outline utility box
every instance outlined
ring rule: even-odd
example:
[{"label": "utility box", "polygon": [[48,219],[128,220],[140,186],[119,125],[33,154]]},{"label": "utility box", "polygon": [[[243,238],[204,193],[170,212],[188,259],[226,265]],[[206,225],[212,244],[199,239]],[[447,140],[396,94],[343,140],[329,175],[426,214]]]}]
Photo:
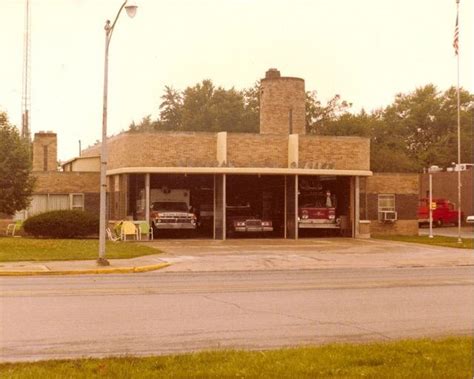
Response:
[{"label": "utility box", "polygon": [[370,230],[370,224],[371,224],[370,220],[360,220],[359,223],[359,233],[358,238],[369,238],[371,237]]}]

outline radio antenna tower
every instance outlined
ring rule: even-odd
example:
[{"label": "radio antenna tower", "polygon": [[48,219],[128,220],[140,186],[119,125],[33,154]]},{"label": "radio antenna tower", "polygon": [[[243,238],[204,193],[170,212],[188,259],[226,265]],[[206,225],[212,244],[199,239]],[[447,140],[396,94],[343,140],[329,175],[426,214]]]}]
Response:
[{"label": "radio antenna tower", "polygon": [[31,116],[30,112],[31,104],[31,32],[31,13],[30,0],[26,0],[25,20],[24,35],[24,52],[23,61],[22,84],[22,103],[21,107],[22,117],[22,121],[21,136],[29,141],[31,140]]}]

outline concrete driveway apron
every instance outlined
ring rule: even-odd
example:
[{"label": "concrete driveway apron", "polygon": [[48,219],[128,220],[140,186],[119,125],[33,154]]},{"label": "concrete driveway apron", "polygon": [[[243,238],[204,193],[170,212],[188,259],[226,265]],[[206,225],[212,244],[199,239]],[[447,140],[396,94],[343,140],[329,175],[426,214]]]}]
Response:
[{"label": "concrete driveway apron", "polygon": [[218,241],[198,240],[162,240],[148,243],[162,250],[165,254],[159,255],[159,260],[172,264],[161,271],[176,272],[271,270],[297,270],[312,269],[405,267],[438,267],[469,266],[474,264],[472,250],[451,248],[399,242],[365,239],[334,238],[336,239],[302,239],[297,241],[252,239]]}]

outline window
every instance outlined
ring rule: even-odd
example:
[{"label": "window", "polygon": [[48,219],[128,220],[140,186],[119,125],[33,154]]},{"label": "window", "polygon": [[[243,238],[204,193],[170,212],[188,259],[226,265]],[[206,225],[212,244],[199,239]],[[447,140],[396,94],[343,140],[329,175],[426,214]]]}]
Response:
[{"label": "window", "polygon": [[382,212],[395,212],[395,194],[379,194],[378,197],[378,215],[379,221],[382,220]]},{"label": "window", "polygon": [[42,195],[33,195],[32,200],[30,206],[27,211],[28,217],[41,213],[57,210],[67,210],[71,209],[80,210],[84,210],[84,194],[44,194]]},{"label": "window", "polygon": [[84,210],[84,195],[82,194],[70,194],[70,209],[75,210]]}]

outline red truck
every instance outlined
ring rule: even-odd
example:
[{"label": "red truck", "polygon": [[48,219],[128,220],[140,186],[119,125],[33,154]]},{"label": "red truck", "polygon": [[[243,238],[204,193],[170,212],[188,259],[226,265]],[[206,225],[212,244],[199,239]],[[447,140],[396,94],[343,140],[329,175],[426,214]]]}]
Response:
[{"label": "red truck", "polygon": [[314,229],[340,229],[340,220],[336,216],[336,197],[328,191],[324,192],[308,193],[300,195],[298,213],[298,224],[299,228]]},{"label": "red truck", "polygon": [[[440,227],[445,224],[451,224],[458,225],[458,213],[454,204],[449,201],[449,200],[441,198],[435,198],[437,199],[432,199],[433,207],[436,206],[432,211],[432,215],[433,225]],[[429,199],[427,198],[420,199],[417,211],[419,227],[420,226],[429,224]],[[463,217],[461,212],[461,218]]]}]

